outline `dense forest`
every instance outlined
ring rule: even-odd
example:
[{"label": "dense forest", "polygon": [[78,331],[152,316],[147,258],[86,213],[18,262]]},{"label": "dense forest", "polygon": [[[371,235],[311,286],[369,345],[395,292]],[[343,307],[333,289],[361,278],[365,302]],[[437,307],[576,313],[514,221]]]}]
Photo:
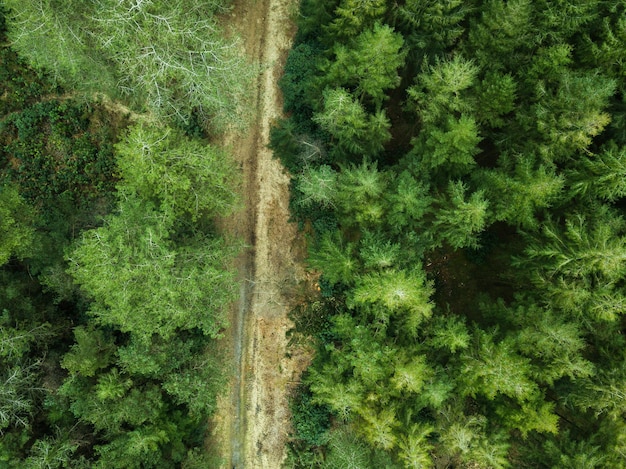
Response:
[{"label": "dense forest", "polygon": [[241,244],[220,235],[215,225],[216,216],[226,216],[239,206],[239,171],[224,150],[209,143],[219,130],[244,123],[246,79],[255,72],[238,54],[236,42],[225,40],[215,17],[227,7],[221,3],[196,0],[136,2],[106,1],[6,0],[0,10],[0,306],[0,464],[2,468],[217,468],[218,462],[204,448],[208,417],[216,406],[216,395],[226,383],[222,354],[216,342],[227,325],[225,308],[237,292],[231,263]]},{"label": "dense forest", "polygon": [[292,174],[292,214],[309,237],[309,267],[320,274],[320,293],[293,311],[293,340],[312,340],[317,353],[292,401],[294,431],[288,464],[298,468],[626,468],[626,343],[624,338],[626,297],[626,3],[622,0],[301,0],[297,39],[288,57],[282,85],[287,116],[273,131],[273,149]]}]

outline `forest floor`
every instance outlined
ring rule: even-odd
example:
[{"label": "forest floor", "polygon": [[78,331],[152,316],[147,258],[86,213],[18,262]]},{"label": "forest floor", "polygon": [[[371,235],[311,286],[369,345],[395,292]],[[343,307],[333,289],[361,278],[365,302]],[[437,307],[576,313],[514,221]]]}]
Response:
[{"label": "forest floor", "polygon": [[212,420],[213,435],[209,444],[221,454],[224,468],[256,468],[279,469],[283,463],[290,428],[289,395],[299,381],[302,370],[308,365],[310,354],[306,350],[289,347],[286,333],[291,326],[288,313],[305,295],[310,286],[302,263],[305,255],[305,243],[295,224],[289,222],[289,177],[267,147],[272,123],[282,115],[282,101],[278,83],[295,31],[292,19],[298,4],[293,0],[235,0],[234,7],[225,20],[243,40],[243,45],[250,60],[261,65],[251,100],[253,115],[249,130],[243,134],[234,133],[226,137],[226,145],[230,147],[243,171],[243,191],[245,208],[233,217],[222,222],[224,230],[245,240],[247,246],[237,260],[241,285],[239,299],[230,312],[231,327],[224,340],[224,348],[231,352],[232,373],[230,391],[219,397],[217,413]]}]

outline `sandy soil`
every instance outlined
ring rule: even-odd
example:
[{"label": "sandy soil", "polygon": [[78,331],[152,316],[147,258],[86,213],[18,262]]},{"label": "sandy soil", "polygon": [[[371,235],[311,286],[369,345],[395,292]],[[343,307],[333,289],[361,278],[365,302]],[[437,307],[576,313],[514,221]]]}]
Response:
[{"label": "sandy soil", "polygon": [[285,445],[289,431],[288,394],[298,382],[301,373],[308,363],[308,354],[302,350],[287,350],[286,332],[290,326],[287,314],[299,297],[297,289],[306,287],[305,271],[301,263],[305,253],[303,238],[298,234],[296,226],[288,222],[288,176],[267,147],[271,123],[282,115],[282,103],[278,85],[285,59],[295,32],[291,18],[296,8],[294,0],[236,0],[234,8],[227,20],[244,42],[246,54],[263,68],[256,84],[252,105],[255,113],[251,127],[244,135],[232,134],[225,139],[243,169],[245,209],[233,218],[223,222],[224,229],[244,239],[249,246],[237,260],[241,283],[240,298],[230,312],[231,330],[223,342],[233,356],[231,392],[220,397],[218,411],[212,422],[214,433],[211,444],[221,452],[225,468],[280,468],[285,457]]}]

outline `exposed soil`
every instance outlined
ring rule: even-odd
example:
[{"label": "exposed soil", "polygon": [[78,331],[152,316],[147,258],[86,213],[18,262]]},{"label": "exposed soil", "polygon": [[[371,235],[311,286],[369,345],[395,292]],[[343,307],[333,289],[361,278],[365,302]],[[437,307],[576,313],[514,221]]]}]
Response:
[{"label": "exposed soil", "polygon": [[285,457],[285,445],[289,432],[288,395],[297,383],[301,372],[309,362],[308,354],[299,350],[287,349],[286,331],[292,326],[286,315],[298,300],[298,290],[306,281],[302,260],[305,254],[304,243],[295,225],[288,222],[288,175],[267,147],[272,122],[282,115],[282,102],[278,86],[284,62],[295,32],[291,18],[296,8],[295,0],[236,0],[233,11],[225,19],[243,39],[246,53],[252,61],[260,64],[262,71],[255,85],[252,107],[255,114],[249,130],[243,135],[234,133],[226,137],[226,145],[230,147],[243,171],[245,208],[233,218],[222,222],[223,229],[245,240],[248,246],[237,260],[241,283],[240,298],[230,312],[231,328],[224,342],[233,356],[231,391],[220,396],[218,412],[211,423],[214,429],[211,445],[222,453],[225,468],[280,468]]}]

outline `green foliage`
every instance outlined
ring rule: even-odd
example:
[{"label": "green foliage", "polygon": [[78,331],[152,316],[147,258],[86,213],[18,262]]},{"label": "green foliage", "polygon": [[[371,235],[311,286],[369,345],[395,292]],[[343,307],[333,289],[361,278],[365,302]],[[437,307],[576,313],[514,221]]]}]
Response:
[{"label": "green foliage", "polygon": [[384,0],[373,0],[365,2],[354,0],[341,0],[334,12],[335,18],[329,26],[327,31],[334,37],[354,37],[374,25],[378,20],[382,18],[386,11],[386,5]]},{"label": "green foliage", "polygon": [[57,430],[57,434],[51,437],[46,437],[36,440],[31,448],[29,456],[24,462],[24,467],[30,469],[57,469],[68,467],[76,468],[87,467],[86,464],[81,466],[81,459],[76,457],[74,454],[79,447],[79,442],[71,439],[71,435],[65,435]]},{"label": "green foliage", "polygon": [[409,334],[415,334],[419,323],[432,315],[432,305],[429,300],[433,287],[427,282],[421,270],[405,271],[385,270],[387,271],[367,274],[358,279],[357,283],[348,302],[349,306],[353,307],[363,305],[378,305],[381,309],[380,314],[389,315],[400,313],[407,314],[406,327]]},{"label": "green foliage", "polygon": [[581,214],[577,214],[565,219],[564,226],[549,220],[543,225],[541,236],[532,239],[525,250],[526,261],[540,264],[541,277],[548,279],[561,277],[574,279],[589,276],[604,278],[609,281],[617,281],[623,277],[625,267],[623,261],[626,257],[623,234],[624,230],[624,219],[614,215],[605,206],[600,206],[594,217],[587,217]]},{"label": "green foliage", "polygon": [[217,148],[186,137],[179,131],[143,123],[133,126],[123,140],[115,146],[120,174],[123,181],[117,188],[126,194],[154,202],[163,212],[170,212],[175,217],[190,215],[194,221],[203,214],[224,216],[232,212],[237,204],[237,185],[234,165],[223,151]]},{"label": "green foliage", "polygon": [[324,105],[322,111],[314,115],[313,120],[336,139],[337,147],[349,155],[375,156],[383,150],[385,144],[391,137],[389,130],[390,124],[383,110],[372,115],[367,113],[362,105],[346,90],[342,88],[329,88],[324,91]]},{"label": "green foliage", "polygon": [[361,440],[355,435],[353,430],[348,427],[332,432],[332,439],[329,444],[329,453],[327,456],[323,467],[331,469],[344,469],[348,468],[363,469],[370,467],[367,448]]},{"label": "green foliage", "polygon": [[69,255],[70,273],[87,294],[95,300],[90,311],[100,324],[113,326],[124,332],[131,332],[147,342],[154,333],[166,338],[171,337],[177,330],[199,328],[206,335],[216,337],[225,323],[223,309],[233,296],[233,278],[222,267],[231,253],[222,240],[197,235],[184,246],[176,247],[170,237],[174,220],[156,211],[148,204],[130,198],[120,203],[119,213],[108,217],[104,227],[85,232],[83,238]]},{"label": "green foliage", "polygon": [[322,235],[318,246],[316,246],[309,252],[309,265],[313,268],[324,268],[324,278],[332,284],[340,282],[345,283],[352,281],[358,262],[353,252],[355,246],[351,243],[345,243],[340,233],[336,232],[329,232]]},{"label": "green foliage", "polygon": [[[622,467],[626,443],[623,434],[624,342],[621,317],[625,308],[623,150],[624,144],[624,6],[621,2],[500,0],[472,1],[408,0],[396,3],[334,1],[326,5],[307,0],[302,11],[303,37],[324,47],[304,69],[301,81],[289,83],[305,103],[281,130],[276,147],[294,175],[293,215],[315,226],[321,215],[332,217],[337,226],[325,234],[312,230],[309,264],[321,273],[322,298],[300,308],[316,336],[317,355],[305,380],[314,403],[328,406],[337,421],[322,449],[301,442],[293,446],[301,467],[541,467]],[[472,254],[484,241],[479,263]],[[383,60],[375,52],[384,49]]]},{"label": "green foliage", "polygon": [[30,363],[26,360],[5,364],[0,375],[0,430],[4,430],[10,427],[22,427],[27,428],[31,419],[34,414],[38,397],[42,390],[38,385],[38,375],[40,364],[39,362]]},{"label": "green foliage", "polygon": [[402,171],[391,183],[391,188],[386,191],[385,195],[387,199],[387,224],[390,230],[397,234],[402,232],[407,229],[410,231],[418,231],[418,227],[421,227],[424,218],[431,210],[431,206],[433,199],[429,192],[429,188],[427,184],[418,181],[407,171]]},{"label": "green foliage", "polygon": [[494,334],[489,332],[477,331],[475,341],[472,347],[463,353],[460,379],[462,383],[462,393],[474,397],[480,394],[491,400],[495,399],[497,395],[504,395],[521,402],[528,400],[539,391],[537,385],[531,378],[531,365],[529,360],[515,353],[515,349],[510,340],[495,341]]},{"label": "green foliage", "polygon": [[25,65],[23,61],[8,45],[5,36],[4,22],[6,13],[2,10],[0,15],[0,115],[4,116],[10,113],[27,107],[34,102],[41,96],[51,94],[57,91],[53,84],[44,76],[36,73]]},{"label": "green foliage", "polygon": [[389,183],[389,178],[387,173],[378,170],[377,165],[364,160],[360,165],[351,165],[343,168],[338,177],[337,199],[338,211],[345,226],[356,225],[367,227],[376,226],[382,222],[385,210],[385,203],[383,198]]},{"label": "green foliage", "polygon": [[376,233],[365,232],[360,246],[359,255],[363,262],[364,269],[379,270],[384,270],[399,264],[400,260],[401,248],[399,244],[392,244],[391,240],[386,240],[384,236]]},{"label": "green foliage", "polygon": [[578,160],[575,167],[567,173],[568,180],[570,187],[571,197],[582,196],[594,197],[611,202],[626,196],[626,188],[624,184],[626,180],[626,149],[617,147],[614,143],[610,143],[603,152],[597,155],[583,157]]},{"label": "green foliage", "polygon": [[308,43],[301,43],[291,49],[284,68],[283,75],[280,81],[280,85],[283,92],[284,108],[287,111],[292,111],[300,116],[311,118],[311,98],[307,92],[308,88],[312,85],[312,80],[315,76],[317,69],[316,65],[320,55],[320,48],[314,44]]},{"label": "green foliage", "polygon": [[488,214],[488,202],[481,191],[472,193],[466,201],[466,194],[467,188],[462,181],[451,181],[448,188],[448,197],[442,201],[436,212],[433,224],[434,238],[446,242],[456,249],[467,247],[477,248],[479,244],[478,236],[485,227]]},{"label": "green foliage", "polygon": [[327,406],[314,404],[312,398],[310,391],[301,385],[296,391],[290,403],[294,433],[294,439],[303,440],[308,446],[317,446],[326,443],[330,426],[330,412]]},{"label": "green foliage", "polygon": [[183,365],[177,369],[173,368],[163,379],[163,388],[173,399],[176,403],[186,405],[190,417],[201,421],[217,409],[217,395],[227,384],[227,376],[223,373],[224,361],[223,355],[224,351],[219,348],[218,344],[211,343],[192,355],[185,356]]},{"label": "green foliage", "polygon": [[559,76],[554,85],[541,80],[537,83],[535,92],[538,98],[538,103],[531,108],[534,115],[530,116],[538,132],[547,142],[541,153],[553,158],[568,158],[573,152],[583,150],[590,146],[594,137],[600,134],[610,121],[610,116],[606,111],[609,99],[615,92],[616,82],[596,72],[576,73],[564,70]]},{"label": "green foliage", "polygon": [[418,74],[415,80],[416,83],[407,90],[411,105],[425,124],[436,123],[450,118],[452,113],[466,113],[472,109],[472,103],[469,98],[470,91],[475,84],[479,70],[473,61],[458,55],[448,60],[437,59],[434,65],[424,66],[422,72]]},{"label": "green foliage", "polygon": [[70,87],[88,92],[103,92],[115,96],[125,96],[138,110],[148,110],[157,115],[186,120],[194,109],[215,128],[234,123],[240,123],[245,112],[244,97],[252,70],[245,63],[234,42],[225,40],[212,14],[225,11],[222,3],[187,0],[130,4],[111,0],[103,0],[87,4],[79,1],[68,1],[61,5],[49,0],[24,2],[8,1],[12,14],[9,23],[9,35],[16,49],[26,57],[35,68],[48,70],[57,81]]},{"label": "green foliage", "polygon": [[332,87],[342,87],[355,90],[353,92],[362,103],[366,99],[374,104],[379,110],[385,98],[385,91],[397,87],[400,83],[400,77],[397,72],[404,64],[405,54],[402,50],[403,42],[402,36],[394,32],[390,27],[376,23],[372,30],[363,31],[349,46],[338,45],[334,51],[336,57],[325,74],[325,83]]},{"label": "green foliage", "polygon": [[431,55],[435,55],[455,44],[464,33],[463,21],[472,8],[472,2],[465,2],[461,0],[455,0],[444,2],[437,0],[409,0],[404,3],[394,5],[394,13],[395,19],[400,25],[402,31],[415,54],[422,52]]},{"label": "green foliage", "polygon": [[559,197],[565,182],[563,176],[555,173],[553,169],[540,164],[536,166],[532,157],[519,155],[516,159],[513,171],[491,170],[476,172],[475,177],[481,186],[485,188],[486,195],[493,210],[495,220],[504,221],[513,225],[528,228],[537,227],[538,223],[537,216],[542,210],[551,206]]},{"label": "green foliage", "polygon": [[421,134],[414,142],[414,149],[412,153],[417,161],[415,171],[428,173],[434,170],[445,170],[452,175],[462,175],[467,174],[475,163],[474,156],[479,153],[478,145],[481,140],[478,127],[474,119],[463,114],[459,119],[450,116],[442,127]]},{"label": "green foliage", "polygon": [[515,102],[517,91],[517,85],[514,78],[511,74],[503,74],[493,71],[487,72],[478,86],[477,97],[477,104],[475,108],[475,114],[479,123],[486,124],[492,128],[498,128],[503,126],[506,122],[505,116],[515,109]]},{"label": "green foliage", "polygon": [[69,352],[64,355],[61,365],[71,373],[80,375],[86,377],[94,377],[100,369],[105,368],[112,363],[112,357],[115,347],[111,342],[110,338],[107,339],[103,331],[96,329],[87,329],[83,326],[79,326],[74,329],[75,344],[71,348]]},{"label": "green foliage", "polygon": [[450,353],[455,353],[457,349],[462,350],[467,349],[470,344],[470,334],[465,324],[458,318],[454,316],[444,317],[438,316],[432,324],[433,327],[432,336],[429,340],[429,345],[438,349],[448,349]]},{"label": "green foliage", "polygon": [[[223,78],[229,65],[243,64],[233,43],[224,42],[214,20],[206,16],[220,5],[191,1],[179,2],[57,2],[10,2],[11,43],[21,50],[38,71],[30,70],[7,45],[4,33],[5,6],[0,6],[0,167],[3,176],[0,194],[1,288],[0,295],[0,466],[10,468],[136,468],[213,467],[219,464],[199,450],[208,415],[215,409],[217,392],[225,383],[219,349],[208,338],[218,336],[226,324],[222,310],[236,287],[225,267],[234,253],[234,247],[212,234],[211,216],[228,214],[236,204],[236,172],[221,150],[184,137],[182,132],[142,120],[115,146],[121,129],[128,124],[127,108],[108,99],[124,95],[132,109],[170,116],[178,127],[200,135],[210,116],[214,129],[227,122],[242,122],[243,109],[236,104],[251,70],[246,66],[230,84]],[[65,270],[64,254],[71,258],[69,271],[84,280],[82,292]],[[196,66],[186,83],[179,65],[186,60]],[[221,95],[212,101],[189,103],[210,90]],[[50,82],[54,80],[81,88],[65,92]],[[224,103],[231,117],[214,115]],[[106,215],[115,204],[120,211]],[[182,3],[196,7],[184,11]]]},{"label": "green foliage", "polygon": [[537,27],[534,21],[534,9],[532,0],[489,0],[482,9],[482,13],[470,29],[468,49],[473,50],[480,63],[496,69],[502,68],[513,70],[525,61],[535,44],[539,41]]},{"label": "green foliage", "polygon": [[297,201],[298,204],[307,207],[314,204],[326,207],[334,207],[337,195],[337,173],[329,165],[323,165],[313,168],[311,167],[307,168],[297,177],[296,182],[298,189],[302,195]]},{"label": "green foliage", "polygon": [[29,254],[33,240],[34,231],[33,226],[33,211],[24,201],[20,196],[17,189],[9,185],[0,186],[0,265],[7,263],[13,254],[20,259]]},{"label": "green foliage", "polygon": [[115,164],[111,146],[107,141],[106,126],[98,130],[90,121],[94,116],[94,110],[86,106],[70,102],[52,101],[45,101],[33,105],[20,112],[12,114],[3,122],[2,130],[7,133],[9,142],[4,149],[6,160],[2,163],[8,174],[20,187],[20,191],[26,199],[36,204],[46,204],[48,209],[60,204],[54,200],[64,196],[75,204],[96,199],[112,191],[115,183]]},{"label": "green foliage", "polygon": [[428,442],[427,437],[433,432],[434,428],[430,426],[418,425],[412,425],[405,438],[399,442],[400,451],[400,458],[404,463],[406,468],[415,469],[424,469],[432,467],[432,461],[430,455],[430,451],[434,448]]}]

